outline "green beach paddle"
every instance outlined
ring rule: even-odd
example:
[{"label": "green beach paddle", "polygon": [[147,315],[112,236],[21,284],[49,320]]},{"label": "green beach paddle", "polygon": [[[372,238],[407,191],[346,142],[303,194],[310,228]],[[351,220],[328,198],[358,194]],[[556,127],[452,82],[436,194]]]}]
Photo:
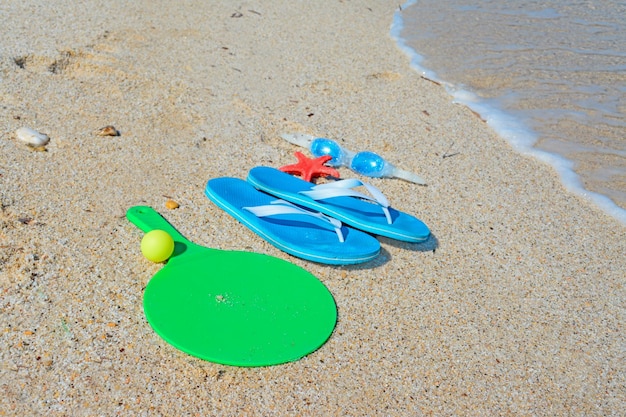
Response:
[{"label": "green beach paddle", "polygon": [[226,251],[204,247],[187,240],[156,211],[148,206],[134,206],[127,211],[127,219],[143,231],[163,230],[171,235],[175,243],[174,252],[164,267],[155,274],[146,287],[143,301],[146,318],[156,333],[173,346],[191,355],[216,363],[239,366],[261,366],[274,365],[297,360],[316,350],[326,342],[335,327],[337,316],[336,304],[329,290],[311,273],[291,263],[268,255],[239,251]]}]

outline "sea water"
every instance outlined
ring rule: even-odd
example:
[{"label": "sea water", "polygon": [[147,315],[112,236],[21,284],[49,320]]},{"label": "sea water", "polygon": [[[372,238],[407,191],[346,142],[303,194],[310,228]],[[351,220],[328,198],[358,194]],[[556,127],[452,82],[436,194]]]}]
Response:
[{"label": "sea water", "polygon": [[589,199],[626,225],[626,1],[620,0],[555,0],[550,2],[534,0],[409,0],[396,11],[390,34],[410,57],[412,67],[428,78],[442,83],[455,100],[475,110],[520,152],[529,153],[553,165],[560,175],[567,189]]}]

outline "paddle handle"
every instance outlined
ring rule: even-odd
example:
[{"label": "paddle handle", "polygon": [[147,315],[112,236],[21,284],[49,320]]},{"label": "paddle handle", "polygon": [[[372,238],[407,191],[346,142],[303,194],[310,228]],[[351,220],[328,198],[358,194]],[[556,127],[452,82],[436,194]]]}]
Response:
[{"label": "paddle handle", "polygon": [[156,211],[152,208],[148,206],[133,206],[128,209],[126,216],[129,221],[146,233],[155,230],[162,230],[168,233],[172,237],[175,242],[181,242],[186,243],[189,241],[184,237],[166,220]]}]

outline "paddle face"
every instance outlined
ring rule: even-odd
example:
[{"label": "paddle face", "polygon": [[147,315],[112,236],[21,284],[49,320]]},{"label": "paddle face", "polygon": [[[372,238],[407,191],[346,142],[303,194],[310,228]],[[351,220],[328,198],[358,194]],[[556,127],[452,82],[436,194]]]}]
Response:
[{"label": "paddle face", "polygon": [[175,251],[167,264],[151,279],[144,292],[144,311],[151,326],[163,339],[186,353],[217,363],[241,366],[260,366],[273,365],[296,360],[316,350],[330,337],[336,323],[337,313],[335,302],[327,288],[309,272],[288,262],[267,255],[236,251],[224,251],[202,247],[186,240],[154,210],[148,207],[132,207],[127,214],[127,218],[145,232],[155,229],[165,230],[172,235],[176,245]]}]

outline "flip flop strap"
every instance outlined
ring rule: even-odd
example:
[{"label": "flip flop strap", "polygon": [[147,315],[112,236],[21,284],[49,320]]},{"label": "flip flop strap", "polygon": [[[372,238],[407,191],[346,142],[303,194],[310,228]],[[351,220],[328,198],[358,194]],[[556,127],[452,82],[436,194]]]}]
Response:
[{"label": "flip flop strap", "polygon": [[[309,197],[315,200],[322,200],[337,197],[354,197],[373,202],[381,206],[387,220],[388,224],[393,224],[389,210],[389,203],[387,199],[379,189],[372,185],[361,181],[357,179],[346,179],[318,185],[313,187],[308,191],[301,191],[300,193]],[[369,191],[372,196],[367,195],[352,189],[352,188],[363,185]]]},{"label": "flip flop strap", "polygon": [[277,216],[275,215],[293,214],[307,216],[316,218],[322,220],[334,228],[340,242],[344,243],[344,237],[341,230],[342,222],[336,219],[330,217],[322,213],[309,211],[283,200],[277,200],[271,201],[269,205],[265,205],[248,207],[241,207],[258,217]]}]

